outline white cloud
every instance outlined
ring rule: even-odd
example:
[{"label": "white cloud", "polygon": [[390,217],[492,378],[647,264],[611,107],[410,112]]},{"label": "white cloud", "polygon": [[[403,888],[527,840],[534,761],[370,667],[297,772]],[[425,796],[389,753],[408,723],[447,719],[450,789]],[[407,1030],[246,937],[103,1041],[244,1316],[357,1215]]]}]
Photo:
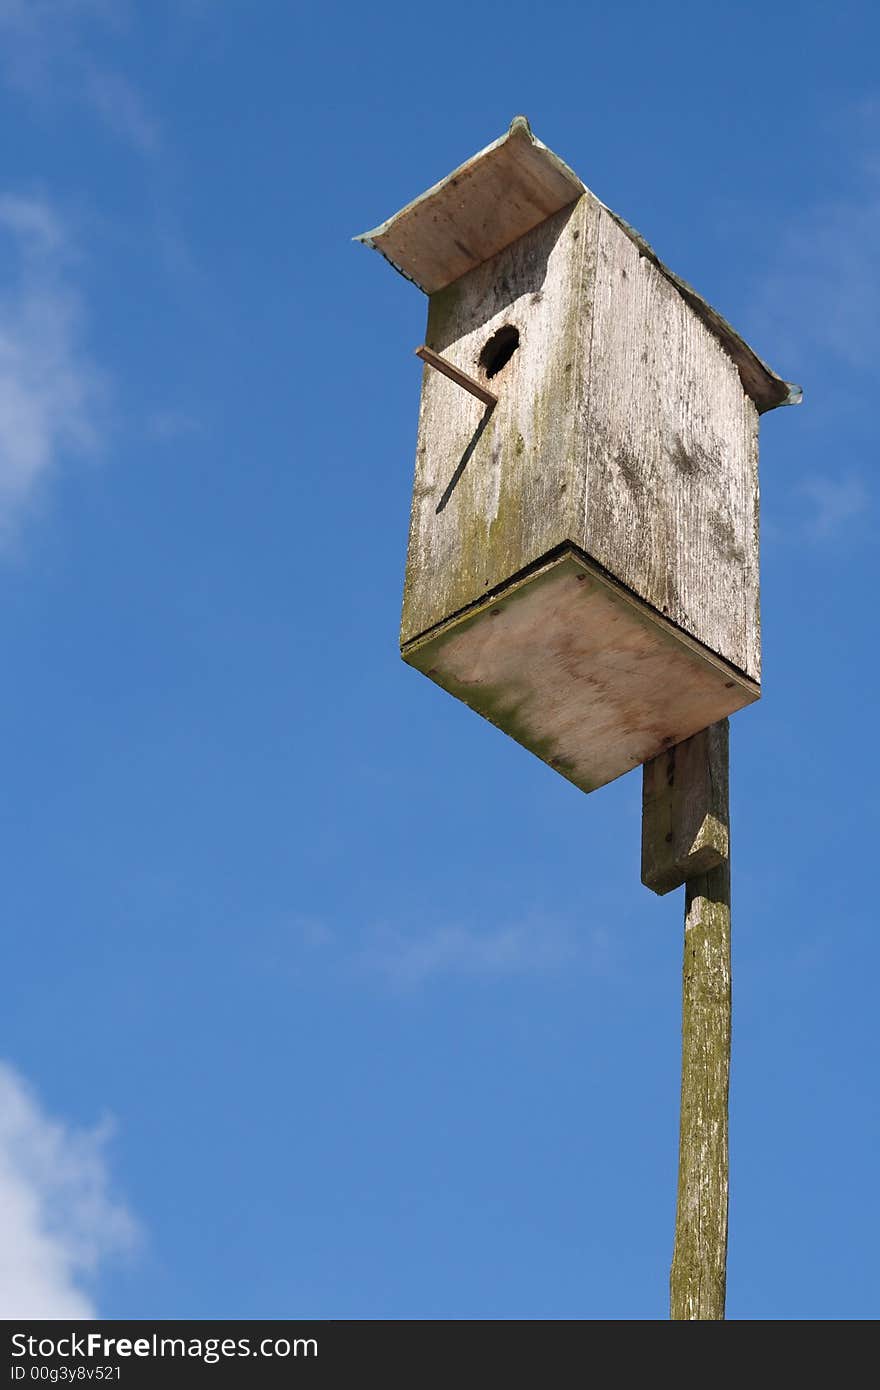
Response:
[{"label": "white cloud", "polygon": [[387,928],[375,931],[369,944],[361,955],[361,963],[384,976],[386,981],[399,988],[417,987],[430,979],[445,976],[500,977],[565,968],[586,953],[589,967],[601,969],[607,956],[607,937],[603,930],[595,929],[584,942],[562,925],[537,918],[502,926],[483,928],[452,924],[408,930]]},{"label": "white cloud", "polygon": [[82,342],[82,299],[70,279],[70,249],[62,225],[45,199],[0,194],[0,547],[7,547],[15,537],[22,517],[62,458],[70,454],[90,454],[98,448],[99,434],[97,423],[101,389],[100,377]]},{"label": "white cloud", "polygon": [[104,1259],[131,1249],[136,1238],[136,1224],[124,1205],[111,1195],[106,1160],[107,1125],[88,1131],[73,1129],[47,1115],[17,1071],[0,1061],[0,1308],[5,1319],[84,1319],[97,1315],[86,1285]]},{"label": "white cloud", "polygon": [[37,106],[51,106],[59,101],[80,102],[92,110],[113,133],[144,153],[151,154],[158,146],[158,129],[136,88],[120,71],[94,59],[91,42],[91,30],[102,35],[125,28],[132,9],[126,0],[0,0],[0,69],[8,86],[21,92]]}]

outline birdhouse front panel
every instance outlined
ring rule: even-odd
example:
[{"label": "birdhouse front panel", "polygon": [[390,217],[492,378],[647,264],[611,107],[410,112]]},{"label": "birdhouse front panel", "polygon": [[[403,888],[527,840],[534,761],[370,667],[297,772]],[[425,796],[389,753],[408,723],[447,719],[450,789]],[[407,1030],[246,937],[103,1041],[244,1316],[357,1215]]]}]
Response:
[{"label": "birdhouse front panel", "polygon": [[597,200],[518,118],[507,135],[366,238],[430,294],[414,487],[401,636],[402,656],[585,790],[592,790],[759,697],[757,426],[759,413],[797,397],[693,290],[663,266],[644,241]]},{"label": "birdhouse front panel", "polygon": [[404,646],[502,585],[564,541],[581,536],[585,493],[583,363],[589,350],[590,298],[594,287],[597,207],[582,199],[537,226],[501,252],[430,297],[425,344],[498,393],[498,404],[490,408],[430,367],[424,367],[401,637]]}]

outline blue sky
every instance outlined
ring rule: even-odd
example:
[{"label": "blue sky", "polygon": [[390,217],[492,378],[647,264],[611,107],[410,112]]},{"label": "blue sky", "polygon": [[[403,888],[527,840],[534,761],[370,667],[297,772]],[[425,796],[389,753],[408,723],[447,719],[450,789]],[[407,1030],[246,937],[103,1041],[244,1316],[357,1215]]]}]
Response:
[{"label": "blue sky", "polygon": [[762,422],[764,698],[733,721],[734,1039],[729,1317],[741,1319],[863,1319],[878,1315],[875,994],[880,952],[871,888],[876,776],[875,562],[880,200],[880,23],[871,4],[573,5],[310,7],[264,0],[0,0],[0,611],[5,1002],[0,1071],[0,1301],[9,1316],[654,1318],[666,1316],[678,1125],[681,893],[659,900],[639,885],[640,774],[586,797],[398,660],[397,636],[414,444],[425,298],[351,241],[502,132],[517,112],[788,378],[804,383],[807,403]]}]

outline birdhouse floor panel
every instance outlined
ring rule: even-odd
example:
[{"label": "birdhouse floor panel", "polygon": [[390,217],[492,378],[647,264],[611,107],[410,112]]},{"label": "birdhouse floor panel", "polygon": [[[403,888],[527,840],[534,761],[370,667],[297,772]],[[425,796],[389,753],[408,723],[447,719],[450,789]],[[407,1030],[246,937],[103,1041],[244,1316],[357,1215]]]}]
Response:
[{"label": "birdhouse floor panel", "polygon": [[515,739],[584,791],[594,790],[760,697],[758,686],[664,620],[602,573],[589,559],[571,548],[430,634],[402,648],[404,659]]}]

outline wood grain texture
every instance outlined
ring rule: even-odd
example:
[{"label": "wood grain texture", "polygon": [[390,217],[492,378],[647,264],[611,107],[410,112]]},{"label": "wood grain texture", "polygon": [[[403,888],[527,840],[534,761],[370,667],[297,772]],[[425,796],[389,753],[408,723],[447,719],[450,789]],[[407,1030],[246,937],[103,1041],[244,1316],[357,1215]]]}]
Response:
[{"label": "wood grain texture", "polygon": [[429,637],[404,648],[404,659],[516,740],[584,791],[591,791],[758,697],[756,688],[680,634],[574,552],[567,552],[502,590]]},{"label": "wood grain texture", "polygon": [[582,548],[652,606],[754,680],[759,681],[757,409],[744,391],[735,365],[671,283],[603,209],[598,229],[597,264],[583,431],[586,492]]},{"label": "wood grain texture", "polygon": [[731,1029],[731,938],[729,861],[687,883],[683,977],[683,1022],[680,1145],[675,1240],[670,1279],[670,1317],[675,1320],[722,1320],[725,1314],[728,1202],[728,1103]]},{"label": "wood grain texture", "polygon": [[725,718],[644,764],[642,818],[642,882],[661,896],[682,885],[687,880],[719,866],[729,855],[728,798],[728,724]]},{"label": "wood grain texture", "polygon": [[521,343],[506,365],[487,383],[499,398],[488,418],[480,404],[431,369],[424,371],[401,635],[402,646],[431,630],[581,531],[585,485],[582,425],[591,300],[595,281],[595,246],[599,207],[587,198],[551,218],[444,291],[431,297],[426,344],[467,374],[486,380],[478,361],[483,347],[503,325],[516,327]]},{"label": "wood grain texture", "polygon": [[743,388],[754,402],[760,414],[783,405],[793,405],[802,403],[803,393],[799,386],[784,380],[763,361],[735,330],[729,322],[688,283],[664,264],[644,237],[613,210],[605,209],[635,246],[640,255],[647,258],[674,287],[695,314],[718,340],[723,349],[736,365]]}]

